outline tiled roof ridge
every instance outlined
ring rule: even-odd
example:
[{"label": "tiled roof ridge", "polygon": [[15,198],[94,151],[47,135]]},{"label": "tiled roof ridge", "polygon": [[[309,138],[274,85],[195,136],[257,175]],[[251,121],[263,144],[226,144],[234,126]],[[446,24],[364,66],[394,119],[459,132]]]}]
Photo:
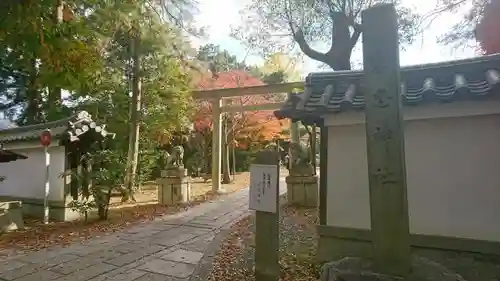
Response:
[{"label": "tiled roof ridge", "polygon": [[[421,71],[430,70],[438,68],[456,67],[471,64],[485,63],[490,62],[493,60],[500,60],[500,52],[499,54],[485,55],[485,56],[470,58],[463,59],[450,61],[429,63],[425,64],[421,64],[408,66],[401,66],[400,71],[403,75],[407,72],[416,71]],[[306,80],[306,85],[308,84],[310,77],[317,76],[329,76],[341,78],[351,77],[354,78],[361,77],[365,71],[362,69],[360,70],[343,70],[339,71],[319,72],[312,72],[307,75]]]},{"label": "tiled roof ridge", "polygon": [[0,134],[11,134],[23,132],[27,132],[37,130],[42,130],[54,128],[56,127],[67,126],[69,125],[69,122],[86,121],[92,122],[91,115],[86,111],[79,111],[79,112],[68,117],[58,120],[44,123],[22,126],[14,127],[2,130],[0,130]]},{"label": "tiled roof ridge", "polygon": [[[500,98],[500,53],[476,58],[449,62],[428,64],[412,66],[401,69],[401,93],[403,105],[418,105],[430,102],[447,102],[455,100],[471,100],[487,98]],[[282,108],[274,113],[279,118],[286,118],[299,119],[307,116],[312,119],[317,118],[325,113],[333,113],[350,109],[364,109],[363,83],[364,85],[363,71],[339,71],[341,72],[312,73],[307,76],[305,92],[290,95]]]},{"label": "tiled roof ridge", "polygon": [[98,124],[98,122],[93,121],[90,114],[85,111],[79,111],[78,113],[63,119],[51,122],[14,128],[5,130],[0,130],[0,143],[8,143],[16,141],[36,140],[45,129],[50,129],[52,136],[62,142],[72,142],[80,140],[80,137],[90,131],[105,138],[113,139],[116,134],[107,131],[106,124]]}]

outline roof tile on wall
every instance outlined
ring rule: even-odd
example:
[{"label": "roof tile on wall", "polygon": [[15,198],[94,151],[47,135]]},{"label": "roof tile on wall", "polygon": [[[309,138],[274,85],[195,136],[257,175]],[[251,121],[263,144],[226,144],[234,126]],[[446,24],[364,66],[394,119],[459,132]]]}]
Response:
[{"label": "roof tile on wall", "polygon": [[[474,100],[500,97],[500,54],[471,59],[441,63],[421,65],[401,68],[400,74],[402,103],[407,106],[456,101],[457,100]],[[279,118],[300,118],[300,116],[319,116],[326,113],[338,113],[346,110],[363,109],[365,104],[363,94],[363,71],[338,71],[336,72],[310,73],[306,79],[306,90],[302,93],[290,95],[283,108],[274,113]]]}]

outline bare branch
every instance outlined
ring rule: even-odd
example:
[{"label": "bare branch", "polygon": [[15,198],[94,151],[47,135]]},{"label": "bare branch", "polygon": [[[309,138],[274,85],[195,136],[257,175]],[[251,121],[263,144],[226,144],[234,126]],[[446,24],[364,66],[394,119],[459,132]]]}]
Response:
[{"label": "bare branch", "polygon": [[294,34],[294,38],[297,43],[304,54],[313,59],[318,61],[325,62],[326,62],[326,58],[325,54],[324,54],[312,49],[306,41],[304,37],[303,33],[301,29],[298,29]]},{"label": "bare branch", "polygon": [[352,36],[350,41],[351,49],[356,45],[357,41],[358,41],[361,34],[361,28],[356,28],[355,26],[354,31],[354,32]]}]

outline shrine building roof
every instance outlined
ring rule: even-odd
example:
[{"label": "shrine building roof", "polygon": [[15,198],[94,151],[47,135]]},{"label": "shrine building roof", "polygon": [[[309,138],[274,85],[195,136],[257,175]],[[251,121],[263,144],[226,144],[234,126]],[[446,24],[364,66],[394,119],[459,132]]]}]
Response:
[{"label": "shrine building roof", "polygon": [[71,142],[78,141],[81,137],[89,132],[93,133],[95,135],[99,135],[104,138],[115,135],[106,130],[106,125],[99,124],[93,120],[88,112],[84,111],[77,112],[78,113],[66,118],[56,121],[39,124],[24,126],[16,126],[12,124],[6,128],[0,128],[0,144],[10,143],[20,141],[30,141],[39,139],[44,130],[49,129],[54,140],[58,140],[62,142]]}]

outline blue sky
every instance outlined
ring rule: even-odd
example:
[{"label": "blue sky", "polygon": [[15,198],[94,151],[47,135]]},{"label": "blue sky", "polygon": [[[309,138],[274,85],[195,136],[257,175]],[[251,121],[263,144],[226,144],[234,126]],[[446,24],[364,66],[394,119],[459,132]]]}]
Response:
[{"label": "blue sky", "polygon": [[[208,29],[208,37],[204,39],[195,40],[194,44],[201,44],[209,42],[220,45],[241,59],[244,57],[247,51],[245,47],[236,40],[229,36],[231,25],[237,25],[240,21],[240,17],[238,13],[250,0],[199,0],[200,6],[200,13],[197,17],[197,21],[200,26],[206,26]],[[460,14],[449,14],[444,14],[433,22],[416,41],[413,45],[407,46],[405,51],[401,52],[400,59],[402,65],[410,65],[437,62],[472,57],[477,55],[474,49],[470,48],[464,48],[454,49],[448,46],[442,46],[436,42],[438,36],[449,30],[450,27],[460,19]],[[404,5],[410,6],[416,11],[420,13],[425,14],[433,9],[436,5],[437,0],[403,0]],[[310,72],[318,70],[318,64],[308,58],[304,58],[304,64],[301,71],[304,75]],[[358,47],[352,56],[353,61],[361,61],[362,55]],[[250,57],[246,60],[250,63],[261,63],[261,59],[257,57]]]}]

